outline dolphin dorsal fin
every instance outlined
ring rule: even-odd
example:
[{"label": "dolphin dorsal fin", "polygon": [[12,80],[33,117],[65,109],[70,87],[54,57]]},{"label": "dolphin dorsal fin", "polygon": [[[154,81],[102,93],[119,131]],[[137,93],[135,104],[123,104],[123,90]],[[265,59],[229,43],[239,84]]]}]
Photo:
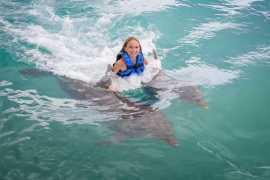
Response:
[{"label": "dolphin dorsal fin", "polygon": [[155,49],[152,50],[152,51],[154,59],[157,60],[158,59],[157,54]]},{"label": "dolphin dorsal fin", "polygon": [[110,64],[108,64],[107,67],[105,74],[106,74],[112,71],[112,65]]}]

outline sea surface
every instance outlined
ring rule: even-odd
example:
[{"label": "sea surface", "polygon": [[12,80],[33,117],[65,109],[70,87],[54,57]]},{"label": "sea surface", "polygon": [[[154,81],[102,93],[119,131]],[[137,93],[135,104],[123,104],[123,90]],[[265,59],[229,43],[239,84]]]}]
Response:
[{"label": "sea surface", "polygon": [[[0,0],[0,180],[175,180],[270,180],[270,1],[264,0],[84,0]],[[135,36],[140,40],[144,54],[151,59],[152,48],[156,50],[162,65],[162,69],[173,77],[192,84],[199,89],[203,99],[208,103],[208,108],[204,108],[191,101],[167,97],[165,102],[159,96],[142,111],[147,112],[153,105],[161,115],[147,118],[135,125],[130,123],[131,114],[125,114],[126,121],[117,121],[122,114],[113,109],[103,109],[102,104],[93,104],[93,97],[86,99],[76,99],[61,84],[58,77],[65,77],[85,83],[97,83],[104,74],[107,64],[112,64],[125,39],[130,36]],[[155,126],[155,122],[161,123],[160,130],[168,131],[176,139],[177,145],[172,145],[158,136],[150,136],[144,131],[148,131],[153,135],[158,129],[147,129]],[[145,93],[139,88],[121,95],[131,99],[144,99]],[[119,131],[127,128],[125,134],[120,136]],[[116,121],[118,128],[111,128]],[[34,70],[29,72],[24,69]],[[164,117],[163,121],[157,121]]]}]

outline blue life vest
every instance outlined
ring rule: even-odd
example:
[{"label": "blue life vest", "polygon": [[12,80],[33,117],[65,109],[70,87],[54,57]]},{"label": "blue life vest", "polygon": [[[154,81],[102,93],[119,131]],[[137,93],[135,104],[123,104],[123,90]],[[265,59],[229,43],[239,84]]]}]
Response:
[{"label": "blue life vest", "polygon": [[140,74],[144,71],[144,57],[141,51],[136,58],[136,64],[133,64],[131,59],[128,54],[128,53],[122,51],[117,55],[116,60],[117,61],[122,58],[123,58],[124,61],[127,67],[127,69],[123,71],[120,70],[117,74],[117,75],[121,77],[125,77],[129,76],[134,73],[139,75]]}]

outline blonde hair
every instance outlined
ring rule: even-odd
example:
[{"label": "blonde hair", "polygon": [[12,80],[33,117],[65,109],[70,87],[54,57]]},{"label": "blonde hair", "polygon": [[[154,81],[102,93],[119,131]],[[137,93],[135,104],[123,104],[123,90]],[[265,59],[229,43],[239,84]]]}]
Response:
[{"label": "blonde hair", "polygon": [[139,43],[140,51],[141,52],[142,52],[142,48],[140,42],[136,37],[132,36],[131,36],[127,38],[124,43],[121,49],[121,52],[124,52],[126,47],[127,47],[127,44],[132,40],[134,40],[138,42]]}]

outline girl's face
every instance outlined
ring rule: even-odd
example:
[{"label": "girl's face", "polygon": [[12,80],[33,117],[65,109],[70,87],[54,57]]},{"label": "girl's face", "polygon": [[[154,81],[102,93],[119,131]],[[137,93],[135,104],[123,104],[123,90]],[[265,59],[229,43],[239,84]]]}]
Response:
[{"label": "girl's face", "polygon": [[125,50],[131,58],[136,58],[136,57],[140,51],[140,44],[135,40],[130,40],[127,44],[125,48]]}]

